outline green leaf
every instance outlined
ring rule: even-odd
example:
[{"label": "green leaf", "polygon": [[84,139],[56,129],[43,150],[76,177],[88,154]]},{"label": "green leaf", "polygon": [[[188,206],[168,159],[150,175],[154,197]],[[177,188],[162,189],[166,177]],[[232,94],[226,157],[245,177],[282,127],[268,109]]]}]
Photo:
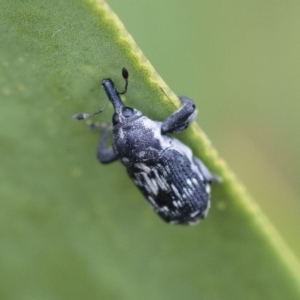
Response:
[{"label": "green leaf", "polygon": [[[128,178],[120,162],[105,167],[97,163],[95,156],[98,134],[88,131],[84,123],[72,121],[71,116],[76,113],[97,111],[105,103],[106,97],[100,86],[101,80],[108,77],[113,79],[118,87],[124,87],[120,69],[124,66],[130,71],[129,91],[124,98],[130,105],[138,108],[150,117],[160,120],[169,115],[179,105],[178,100],[148,62],[118,19],[103,1],[73,0],[58,1],[32,0],[25,1],[3,0],[0,5],[0,82],[1,90],[0,133],[1,168],[0,177],[0,299],[227,299],[298,299],[300,295],[299,264],[242,186],[214,150],[204,133],[195,125],[184,134],[179,135],[210,168],[225,181],[221,184],[213,187],[212,208],[207,220],[197,227],[166,226],[155,214]],[[95,120],[109,122],[113,110],[109,108]]]}]

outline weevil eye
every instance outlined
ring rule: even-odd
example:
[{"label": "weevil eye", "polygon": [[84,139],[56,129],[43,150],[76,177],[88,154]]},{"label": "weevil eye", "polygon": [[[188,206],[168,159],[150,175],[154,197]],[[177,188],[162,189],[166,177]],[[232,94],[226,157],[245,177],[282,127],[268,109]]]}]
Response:
[{"label": "weevil eye", "polygon": [[122,115],[126,118],[130,117],[134,114],[134,110],[132,108],[128,107],[123,107],[122,111]]},{"label": "weevil eye", "polygon": [[119,117],[117,113],[114,113],[112,119],[113,126],[114,125],[116,125],[119,121]]}]

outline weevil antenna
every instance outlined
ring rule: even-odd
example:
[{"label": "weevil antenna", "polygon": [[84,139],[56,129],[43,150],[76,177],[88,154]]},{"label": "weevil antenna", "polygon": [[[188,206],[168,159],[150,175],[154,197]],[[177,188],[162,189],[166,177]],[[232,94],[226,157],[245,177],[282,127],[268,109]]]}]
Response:
[{"label": "weevil antenna", "polygon": [[128,80],[129,74],[128,70],[124,67],[122,69],[122,77],[124,78],[125,82],[125,86],[124,91],[120,92],[118,92],[119,95],[124,94],[127,92],[128,86]]},{"label": "weevil antenna", "polygon": [[74,115],[72,118],[76,120],[83,120],[91,117],[95,115],[99,114],[104,111],[108,104],[109,100],[107,100],[106,104],[99,110],[96,112],[91,114],[83,113]]}]

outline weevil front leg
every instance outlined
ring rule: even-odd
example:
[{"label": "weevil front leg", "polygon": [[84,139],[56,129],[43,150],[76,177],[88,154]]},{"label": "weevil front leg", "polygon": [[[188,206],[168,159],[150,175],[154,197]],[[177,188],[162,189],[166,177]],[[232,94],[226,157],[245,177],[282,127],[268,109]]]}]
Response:
[{"label": "weevil front leg", "polygon": [[99,161],[103,164],[108,164],[117,160],[119,158],[118,157],[115,153],[112,147],[107,147],[107,143],[109,135],[111,131],[111,126],[107,125],[90,123],[89,126],[92,129],[99,129],[103,132],[101,136],[100,137],[99,143],[97,149],[97,157]]},{"label": "weevil front leg", "polygon": [[165,120],[163,121],[161,129],[162,134],[171,133],[176,133],[181,132],[188,128],[191,123],[193,122],[197,115],[197,112],[196,107],[193,101],[187,97],[183,96],[179,97],[179,98],[183,104],[183,106],[169,117]]}]

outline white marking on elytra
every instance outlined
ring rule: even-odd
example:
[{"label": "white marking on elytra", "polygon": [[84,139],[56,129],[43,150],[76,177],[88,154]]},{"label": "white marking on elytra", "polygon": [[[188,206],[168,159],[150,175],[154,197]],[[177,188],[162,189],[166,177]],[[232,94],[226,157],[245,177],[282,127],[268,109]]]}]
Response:
[{"label": "white marking on elytra", "polygon": [[[167,177],[168,175],[168,174],[164,168],[161,168],[162,174],[163,176]],[[159,165],[158,167],[160,167]]]},{"label": "white marking on elytra", "polygon": [[153,169],[153,171],[155,175],[157,184],[159,185],[162,190],[168,191],[168,187],[167,183],[164,178],[161,178],[158,173],[156,169]]},{"label": "white marking on elytra", "polygon": [[179,199],[181,199],[181,195],[178,190],[173,183],[172,185],[171,183],[171,187],[174,192]]},{"label": "white marking on elytra", "polygon": [[150,168],[144,164],[142,163],[139,163],[135,164],[135,166],[136,167],[142,170],[146,173],[150,173],[151,172],[151,168]]},{"label": "white marking on elytra", "polygon": [[152,178],[151,181],[154,188],[153,194],[154,193],[156,196],[158,194],[159,190],[159,188],[155,179]]},{"label": "white marking on elytra", "polygon": [[141,174],[144,178],[150,190],[150,192],[154,194],[155,196],[156,194],[157,196],[159,189],[155,181],[151,180],[146,173],[142,172]]},{"label": "white marking on elytra", "polygon": [[173,205],[178,208],[178,207],[182,207],[183,205],[181,201],[173,201]]},{"label": "white marking on elytra", "polygon": [[186,182],[190,187],[193,187],[192,181],[189,179],[187,179]]},{"label": "white marking on elytra", "polygon": [[206,191],[209,195],[210,194],[211,188],[209,183],[206,183],[205,186]]},{"label": "white marking on elytra", "polygon": [[189,196],[187,192],[187,189],[185,188],[183,188],[183,198],[187,198]]},{"label": "white marking on elytra", "polygon": [[194,193],[192,189],[189,188],[187,189],[191,196],[194,196]]},{"label": "white marking on elytra", "polygon": [[194,184],[195,185],[199,185],[199,184],[196,178],[191,178],[191,179]]},{"label": "white marking on elytra", "polygon": [[127,163],[129,163],[129,159],[125,157],[124,157],[120,160],[122,160],[122,162],[126,164]]},{"label": "white marking on elytra", "polygon": [[198,210],[190,214],[191,219],[192,218],[196,217],[199,213],[201,211]]},{"label": "white marking on elytra", "polygon": [[149,185],[145,183],[144,185],[139,184],[139,186],[143,186],[145,188],[149,194],[152,192],[152,191]]},{"label": "white marking on elytra", "polygon": [[173,212],[168,210],[170,209],[166,206],[162,206],[164,207],[157,207],[157,211],[160,212],[164,212],[169,214],[173,214],[171,213]]},{"label": "white marking on elytra", "polygon": [[157,207],[157,205],[153,198],[150,196],[147,197],[151,204],[155,207]]},{"label": "white marking on elytra", "polygon": [[193,197],[193,191],[189,188],[183,188],[183,190],[184,194],[188,196]]},{"label": "white marking on elytra", "polygon": [[149,194],[150,192],[151,194],[151,189],[149,185],[148,186],[147,182],[145,183],[142,181],[140,177],[142,176],[145,177],[141,174],[143,173],[140,173],[136,175],[138,176],[138,177],[134,179],[134,181],[136,185],[141,187],[145,187],[145,188]]},{"label": "white marking on elytra", "polygon": [[147,153],[144,151],[140,151],[138,154],[139,157],[145,157],[143,156]]},{"label": "white marking on elytra", "polygon": [[167,173],[171,173],[169,166],[168,167],[166,164],[165,169]]},{"label": "white marking on elytra", "polygon": [[163,173],[161,174],[165,177],[167,177],[168,174],[166,168],[167,170],[167,166],[162,166],[161,164],[157,164],[157,169],[158,169]]}]

